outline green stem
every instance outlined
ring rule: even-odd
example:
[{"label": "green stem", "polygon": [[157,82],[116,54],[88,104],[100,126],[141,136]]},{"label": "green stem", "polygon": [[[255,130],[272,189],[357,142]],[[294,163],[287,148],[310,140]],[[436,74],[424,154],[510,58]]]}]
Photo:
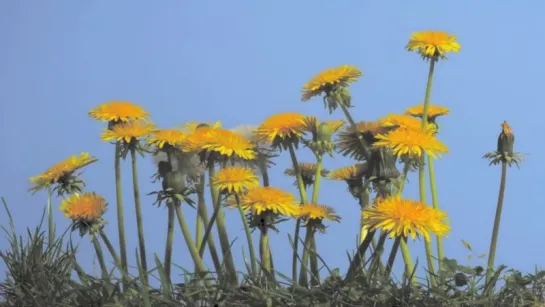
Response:
[{"label": "green stem", "polygon": [[316,241],[315,232],[312,233],[310,248],[311,252],[310,257],[310,269],[312,274],[311,277],[311,285],[315,286],[320,284],[319,268],[318,261],[317,252]]},{"label": "green stem", "polygon": [[[428,164],[429,170],[430,184],[432,200],[432,204],[434,209],[439,209],[439,204],[436,185],[436,182],[434,166],[434,162],[432,157],[428,156]],[[444,250],[442,237],[436,236],[437,245],[438,261],[438,270],[440,279],[442,279],[443,271],[442,266],[444,258]]]},{"label": "green stem", "polygon": [[349,280],[353,278],[358,270],[363,269],[363,264],[364,264],[362,255],[364,254],[369,247],[375,234],[375,230],[371,231],[370,231],[360,245],[356,254],[354,258],[350,264],[347,274],[346,279]]},{"label": "green stem", "polygon": [[228,236],[224,214],[221,208],[221,200],[218,189],[213,185],[212,179],[215,175],[215,167],[211,162],[208,169],[209,171],[209,182],[211,195],[214,202],[214,207],[217,213],[216,224],[220,242],[220,244],[227,273],[229,274],[229,281],[233,284],[238,284],[236,270],[234,262],[230,248],[230,242]]},{"label": "green stem", "polygon": [[[290,143],[288,147],[294,170],[297,184],[301,199],[301,204],[306,204],[307,202],[306,188],[305,188],[300,169],[295,152],[293,144]],[[301,219],[297,219],[296,224],[294,237],[294,241],[292,261],[292,280],[295,281],[297,280],[297,270],[298,252],[299,236],[301,224]]]},{"label": "green stem", "polygon": [[407,176],[410,168],[410,165],[407,161],[404,165],[402,173],[401,179],[397,193],[398,196],[401,196],[405,186],[405,184],[407,180]]},{"label": "green stem", "polygon": [[164,268],[166,276],[170,283],[171,270],[172,252],[174,236],[174,220],[175,212],[174,203],[167,203],[168,211],[167,239],[166,243],[165,252]]},{"label": "green stem", "polygon": [[393,244],[387,263],[387,264],[384,277],[389,278],[394,264],[397,253],[400,245],[401,237],[396,237]]},{"label": "green stem", "polygon": [[[204,202],[204,199],[201,201],[200,196],[199,194],[198,197],[198,203],[195,228],[195,240],[197,249],[200,250],[200,246],[204,244],[203,240],[204,222],[201,211],[202,211],[202,209],[201,202],[202,202]],[[197,270],[196,266],[195,268],[195,272]],[[201,257],[204,255],[200,255]]]},{"label": "green stem", "polygon": [[193,240],[188,226],[185,220],[182,209],[180,204],[176,204],[175,209],[179,225],[189,250],[191,256],[197,269],[197,273],[201,274],[201,277],[204,277],[204,275],[208,270],[205,265]]},{"label": "green stem", "polygon": [[305,288],[308,284],[308,274],[307,269],[309,262],[309,251],[311,247],[312,233],[313,233],[312,228],[312,226],[308,225],[307,226],[305,237],[304,244],[301,261],[301,266],[299,278],[299,284]]},{"label": "green stem", "polygon": [[262,228],[261,226],[260,245],[260,250],[261,262],[264,272],[265,270],[264,274],[266,277],[268,273],[269,274],[272,275],[271,268],[271,256],[270,252],[269,243],[268,231],[267,226],[263,226]]},{"label": "green stem", "polygon": [[502,168],[500,186],[496,211],[495,216],[491,241],[490,245],[489,256],[487,266],[486,282],[489,283],[493,275],[494,267],[495,256],[500,225],[504,196],[506,183],[507,169],[507,163],[504,161],[502,161]]},{"label": "green stem", "polygon": [[108,271],[105,263],[104,258],[103,252],[100,244],[94,235],[91,235],[91,240],[94,246],[102,273],[102,277],[103,279],[107,279],[108,275]]},{"label": "green stem", "polygon": [[321,180],[321,174],[323,166],[323,155],[318,155],[317,158],[316,170],[314,184],[313,190],[312,199],[311,203],[316,204],[317,204],[319,195],[319,192]]},{"label": "green stem", "polygon": [[270,185],[269,181],[270,183],[267,167],[266,163],[263,158],[260,162],[260,165],[259,165],[262,176],[263,185],[264,187],[268,187]]},{"label": "green stem", "polygon": [[256,258],[255,251],[251,234],[250,229],[243,211],[240,205],[240,201],[239,196],[235,193],[235,198],[237,203],[237,207],[241,217],[243,224],[248,244],[249,254],[250,254],[251,268],[252,272],[251,273],[252,277],[256,278],[257,270],[257,262]]},{"label": "green stem", "polygon": [[[364,189],[360,194],[360,199],[359,199],[361,211],[364,209],[369,206],[370,199],[370,195],[369,191],[367,187],[364,187]],[[367,235],[368,234],[368,230],[363,220],[360,220],[360,244],[363,242]],[[365,252],[361,255],[362,260],[365,264],[365,257],[366,259]],[[373,247],[377,247],[374,245],[373,243]],[[360,216],[363,217],[363,215]]]},{"label": "green stem", "polygon": [[[421,123],[421,129],[424,130],[428,123],[428,114],[430,102],[432,85],[433,83],[433,74],[434,70],[435,62],[434,60],[430,60],[430,64],[426,88],[423,111]],[[420,201],[425,204],[426,202],[426,194],[425,171],[425,155],[423,154],[419,162],[419,181]],[[429,276],[432,287],[436,286],[435,285],[435,269],[433,261],[433,255],[431,241],[425,241],[426,258],[428,266]]]},{"label": "green stem", "polygon": [[[144,228],[142,214],[140,194],[139,190],[138,175],[136,159],[136,155],[135,148],[131,148],[132,177],[133,181],[133,190],[135,203],[135,207],[137,226],[139,244],[140,260],[142,268],[145,273],[148,269],[147,265],[145,241]],[[148,277],[146,273],[146,283],[146,285],[148,281]]]},{"label": "green stem", "polygon": [[[203,235],[201,240],[202,244],[198,248],[200,257],[203,258],[204,252],[206,245],[208,245],[213,264],[217,274],[221,274],[221,262],[219,257],[217,251],[213,237],[209,230],[206,237]],[[197,185],[198,209],[198,214],[200,215],[203,222],[203,228],[208,229],[209,225],[207,208],[206,208],[204,191],[205,183],[205,177],[203,173],[200,177],[200,181]]]},{"label": "green stem", "polygon": [[[116,191],[117,213],[117,220],[119,237],[120,251],[121,256],[120,259],[121,266],[124,273],[128,274],[128,270],[127,255],[126,246],[125,225],[124,220],[123,197],[122,193],[121,170],[121,144],[118,140],[115,145],[115,173]],[[126,283],[123,288],[127,288]]]},{"label": "green stem", "polygon": [[409,279],[410,276],[410,281],[413,286],[416,286],[417,284],[414,272],[414,266],[407,243],[407,239],[403,237],[400,241],[400,245],[402,254],[405,264],[405,271],[406,275]]},{"label": "green stem", "polygon": [[384,232],[380,234],[378,243],[374,251],[373,259],[372,260],[370,266],[370,271],[369,269],[370,274],[369,277],[372,278],[372,277],[376,272],[378,270],[381,263],[382,254],[384,249],[384,245],[387,237],[387,234],[388,233]]},{"label": "green stem", "polygon": [[49,245],[51,248],[54,244],[55,238],[55,230],[53,218],[52,199],[52,188],[50,184],[47,188],[48,190],[47,206],[48,216],[48,229],[49,241]]}]

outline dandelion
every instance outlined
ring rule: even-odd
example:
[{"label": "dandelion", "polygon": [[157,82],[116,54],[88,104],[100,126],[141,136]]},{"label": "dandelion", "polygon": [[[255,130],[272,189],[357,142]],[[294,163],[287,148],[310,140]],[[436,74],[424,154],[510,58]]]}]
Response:
[{"label": "dandelion", "polygon": [[89,193],[73,194],[62,200],[61,205],[58,209],[64,213],[65,217],[75,221],[84,221],[88,223],[92,223],[100,219],[106,210],[106,202],[103,197],[93,192]]},{"label": "dandelion", "polygon": [[160,129],[152,132],[150,139],[149,137],[148,143],[155,146],[159,149],[163,149],[167,144],[167,148],[175,147],[180,145],[186,141],[188,137],[186,133],[179,129]]},{"label": "dandelion", "polygon": [[[439,116],[441,116],[446,115],[450,113],[449,109],[445,107],[434,105],[429,105],[428,112],[428,119],[430,123],[435,123],[435,119]],[[405,114],[416,117],[422,118],[424,113],[424,106],[425,105],[421,104],[406,109]],[[420,120],[419,123],[420,125]]]},{"label": "dandelion", "polygon": [[49,185],[60,184],[60,188],[59,193],[67,192],[69,193],[82,191],[83,185],[83,181],[74,178],[73,174],[77,171],[88,165],[97,161],[96,157],[90,156],[89,152],[84,152],[79,155],[74,155],[52,166],[42,173],[29,179],[33,186],[30,191],[37,191],[41,190]]},{"label": "dandelion", "polygon": [[[317,164],[313,163],[299,163],[299,167],[303,181],[306,187],[310,186],[310,185],[314,184],[317,167]],[[287,168],[284,173],[285,175],[295,177],[296,175],[295,170],[291,169],[293,168]],[[326,177],[328,175],[329,171],[326,169],[321,169],[320,173],[322,177]],[[295,185],[297,185],[297,182],[295,182]]]},{"label": "dandelion", "polygon": [[325,205],[313,204],[306,204],[300,207],[300,211],[298,217],[305,219],[307,223],[313,220],[318,221],[327,220],[332,221],[339,222],[341,218],[336,213],[334,209]]},{"label": "dandelion", "polygon": [[281,113],[268,117],[256,130],[256,135],[259,139],[270,143],[274,148],[285,149],[291,144],[297,145],[300,139],[305,132],[305,116],[301,114],[292,112],[290,113]]},{"label": "dandelion", "polygon": [[140,106],[126,101],[112,101],[107,103],[102,104],[96,107],[89,112],[89,116],[97,120],[107,122],[127,122],[131,120],[139,120],[149,118],[151,115]]},{"label": "dandelion", "polygon": [[391,238],[398,237],[410,237],[414,240],[419,236],[423,236],[426,241],[430,242],[430,233],[442,237],[447,235],[450,230],[450,227],[447,222],[448,216],[442,211],[430,207],[423,203],[417,201],[402,199],[398,197],[383,198],[373,206],[363,210],[362,215],[369,227],[374,230],[379,229],[388,233]]},{"label": "dandelion", "polygon": [[104,132],[101,135],[101,140],[106,141],[123,141],[128,144],[132,142],[146,137],[156,131],[154,123],[147,122],[140,120],[123,123],[116,125],[110,129],[106,128]]},{"label": "dandelion", "polygon": [[[384,127],[389,128],[402,128],[416,130],[421,130],[421,122],[422,121],[408,115],[390,114],[378,120],[378,122]],[[427,130],[434,130],[436,129],[435,125],[427,125]]]},{"label": "dandelion", "polygon": [[393,153],[399,157],[403,156],[407,156],[411,158],[421,158],[425,152],[427,154],[431,157],[436,158],[442,153],[447,153],[448,149],[446,145],[436,139],[432,132],[429,131],[425,132],[417,130],[407,129],[396,129],[386,134],[382,134],[375,136],[378,140],[373,146],[376,148],[388,148],[393,150]]},{"label": "dandelion", "polygon": [[293,194],[273,187],[258,187],[247,191],[247,194],[241,196],[240,199],[241,206],[244,211],[248,211],[255,215],[259,215],[263,213],[268,213],[279,214],[288,217],[296,217],[299,212],[298,202],[295,198]]},{"label": "dandelion", "polygon": [[303,90],[302,101],[306,101],[312,98],[312,97],[321,95],[325,93],[326,95],[338,87],[344,87],[358,80],[362,73],[356,66],[348,65],[343,65],[338,67],[325,70],[319,73],[306,83],[303,86]]},{"label": "dandelion", "polygon": [[228,167],[222,169],[216,173],[214,178],[212,178],[213,185],[219,190],[224,193],[229,194],[241,194],[245,193],[249,189],[256,188],[259,184],[258,178],[250,168],[240,167]]},{"label": "dandelion", "polygon": [[353,126],[348,127],[343,131],[339,132],[337,137],[336,144],[337,151],[344,156],[348,156],[360,161],[366,158],[365,154],[362,150],[359,137],[361,137],[365,140],[366,144],[372,145],[376,140],[375,136],[382,133],[387,133],[390,129],[378,121],[362,121]]},{"label": "dandelion", "polygon": [[437,61],[439,58],[446,59],[445,53],[455,52],[457,53],[461,48],[460,44],[456,40],[456,36],[450,34],[442,31],[425,31],[421,32],[414,32],[411,37],[406,47],[407,50],[412,51],[417,51],[423,58]]}]

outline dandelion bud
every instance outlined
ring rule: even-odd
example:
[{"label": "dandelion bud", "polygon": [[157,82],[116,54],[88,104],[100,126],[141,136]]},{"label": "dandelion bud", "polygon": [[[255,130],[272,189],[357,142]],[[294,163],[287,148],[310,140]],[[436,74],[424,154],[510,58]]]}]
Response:
[{"label": "dandelion bud", "polygon": [[514,148],[514,135],[511,129],[511,128],[505,120],[501,125],[502,127],[502,131],[498,137],[497,150],[498,153],[503,154],[509,156],[513,156]]},{"label": "dandelion bud", "polygon": [[172,164],[166,161],[159,161],[158,166],[158,173],[162,176],[164,177],[165,175],[173,170]]},{"label": "dandelion bud", "polygon": [[320,123],[319,128],[318,126],[317,139],[320,141],[326,142],[330,142],[333,135],[333,131],[329,125],[328,123]]},{"label": "dandelion bud", "polygon": [[167,173],[163,179],[162,185],[164,191],[169,190],[167,189],[172,189],[175,194],[182,194],[186,186],[185,185],[185,179],[184,175],[180,172],[176,171],[172,172],[172,171]]},{"label": "dandelion bud", "polygon": [[343,86],[345,87],[339,88],[339,99],[340,97],[339,103],[341,103],[347,107],[350,107],[351,105],[351,94],[348,87],[347,86]]}]

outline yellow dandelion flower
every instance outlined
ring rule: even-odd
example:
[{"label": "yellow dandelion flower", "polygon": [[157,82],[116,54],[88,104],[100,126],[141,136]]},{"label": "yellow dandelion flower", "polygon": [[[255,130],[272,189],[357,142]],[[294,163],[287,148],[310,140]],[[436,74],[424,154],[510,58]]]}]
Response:
[{"label": "yellow dandelion flower", "polygon": [[203,127],[203,125],[207,125],[208,127],[215,128],[221,128],[222,126],[221,120],[214,123],[202,123],[194,121],[192,122],[190,122],[183,124],[181,128],[185,131],[183,132],[191,133],[195,132],[197,129]]},{"label": "yellow dandelion flower", "polygon": [[116,125],[110,128],[106,128],[101,135],[101,140],[106,141],[124,141],[129,144],[132,140],[138,140],[144,138],[148,136],[152,133],[156,131],[155,126],[153,123],[146,122],[141,120],[125,122],[124,123]]},{"label": "yellow dandelion flower", "polygon": [[389,132],[386,134],[380,134],[375,137],[379,140],[372,145],[376,148],[389,148],[393,150],[393,153],[399,157],[403,156],[416,157],[421,157],[425,153],[434,158],[437,158],[442,153],[447,153],[448,149],[446,145],[438,140],[437,140],[432,131],[426,131],[400,128]]},{"label": "yellow dandelion flower", "polygon": [[251,160],[255,159],[256,153],[254,150],[254,145],[244,137],[229,130],[219,129],[211,129],[206,135],[201,142],[198,142],[200,148],[198,149],[217,153],[223,156],[230,157],[235,156],[244,160]]},{"label": "yellow dandelion flower", "polygon": [[[428,112],[428,119],[430,122],[434,122],[436,118],[436,117],[446,115],[450,113],[449,109],[445,107],[435,105],[431,104],[433,105],[429,105]],[[409,108],[405,111],[405,114],[410,115],[416,117],[422,118],[424,111],[424,106],[422,103],[421,105],[417,105]]]},{"label": "yellow dandelion flower", "polygon": [[298,215],[299,218],[303,218],[307,220],[327,220],[339,222],[342,217],[338,216],[333,208],[324,205],[314,204],[306,204],[300,207],[300,211]]},{"label": "yellow dandelion flower", "polygon": [[354,165],[341,168],[331,171],[327,176],[328,179],[333,180],[348,181],[346,180],[361,179],[364,175],[367,168],[367,163],[359,163]]},{"label": "yellow dandelion flower", "polygon": [[153,131],[153,132],[148,140],[148,143],[153,145],[160,149],[167,145],[174,147],[178,146],[184,142],[185,142],[187,138],[187,134],[179,129],[161,129]]},{"label": "yellow dandelion flower", "polygon": [[212,180],[213,184],[216,188],[222,192],[230,194],[236,193],[237,194],[241,194],[245,192],[249,189],[255,188],[259,185],[259,181],[258,176],[254,173],[252,169],[243,167],[229,167],[222,169],[216,173]]},{"label": "yellow dandelion flower", "polygon": [[102,104],[94,108],[89,112],[89,116],[97,120],[109,122],[114,121],[127,122],[131,120],[139,120],[149,118],[150,114],[142,108],[142,107],[127,101],[113,101],[106,103]]},{"label": "yellow dandelion flower", "polygon": [[202,146],[214,138],[213,132],[222,128],[211,126],[196,126],[193,128],[189,128],[190,132],[187,137],[187,139],[181,145],[181,149],[186,152],[198,152],[203,150]]},{"label": "yellow dandelion flower", "polygon": [[411,116],[408,115],[390,114],[378,120],[381,125],[385,127],[398,128],[403,128],[419,130],[421,129],[421,121]]},{"label": "yellow dandelion flower", "polygon": [[456,36],[450,34],[442,31],[425,31],[421,32],[414,32],[411,37],[406,47],[409,51],[417,51],[422,57],[430,59],[445,58],[445,53],[456,52],[456,53],[460,50],[461,46],[456,40]]},{"label": "yellow dandelion flower", "polygon": [[90,156],[89,152],[84,152],[79,155],[74,155],[54,165],[49,168],[44,172],[36,176],[30,178],[30,182],[35,186],[31,189],[40,189],[46,185],[57,183],[61,179],[72,174],[76,171],[88,165],[97,161],[95,157]]},{"label": "yellow dandelion flower", "polygon": [[364,209],[362,213],[363,219],[372,230],[379,229],[389,233],[391,238],[400,236],[407,237],[411,236],[413,240],[418,236],[423,236],[427,242],[430,240],[430,233],[440,236],[444,236],[449,232],[450,228],[446,220],[448,217],[444,212],[430,207],[423,203],[417,201],[401,199],[400,197],[392,197],[390,198],[382,199],[373,206]]},{"label": "yellow dandelion flower", "polygon": [[299,207],[298,202],[293,194],[287,192],[273,187],[258,187],[247,191],[247,193],[241,197],[240,202],[241,208],[245,211],[249,211],[256,215],[266,212],[270,212],[276,214],[280,214],[289,217],[295,217],[299,212]]},{"label": "yellow dandelion flower", "polygon": [[282,113],[268,117],[256,130],[256,136],[263,140],[271,143],[274,145],[279,145],[288,141],[298,141],[305,131],[305,116],[298,113]]},{"label": "yellow dandelion flower", "polygon": [[363,74],[356,66],[348,65],[343,65],[338,67],[325,70],[316,75],[309,81],[303,85],[302,101],[306,101],[315,96],[318,96],[331,90],[336,86],[340,86],[347,85],[356,81]]},{"label": "yellow dandelion flower", "polygon": [[59,209],[63,212],[66,217],[75,221],[85,221],[90,223],[100,219],[106,210],[106,202],[104,198],[96,193],[92,192],[93,193],[73,194],[62,200],[61,205]]},{"label": "yellow dandelion flower", "polygon": [[501,125],[502,129],[502,131],[505,135],[509,136],[513,136],[513,132],[510,126],[507,122],[508,121],[503,121]]}]

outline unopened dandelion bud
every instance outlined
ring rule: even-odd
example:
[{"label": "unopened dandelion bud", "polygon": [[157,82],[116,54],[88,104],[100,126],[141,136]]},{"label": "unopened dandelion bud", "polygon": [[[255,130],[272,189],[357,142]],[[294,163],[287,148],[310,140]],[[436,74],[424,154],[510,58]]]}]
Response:
[{"label": "unopened dandelion bud", "polygon": [[341,103],[345,105],[346,107],[350,107],[351,105],[351,94],[348,87],[346,86],[345,86],[339,89],[339,96],[340,100],[339,103]]},{"label": "unopened dandelion bud", "polygon": [[513,156],[514,148],[514,135],[511,129],[511,128],[506,121],[504,121],[501,126],[502,126],[502,131],[498,137],[497,150],[498,153],[503,154],[509,156]]},{"label": "unopened dandelion bud", "polygon": [[162,186],[164,191],[169,190],[167,189],[172,189],[175,194],[181,194],[184,190],[186,186],[185,183],[185,179],[184,175],[180,172],[176,171],[172,172],[172,171],[166,174],[163,179]]},{"label": "unopened dandelion bud", "polygon": [[324,123],[320,123],[319,128],[318,126],[317,138],[319,141],[326,142],[330,142],[333,135],[333,131],[329,125],[330,124]]},{"label": "unopened dandelion bud", "polygon": [[159,161],[158,166],[158,172],[161,176],[165,176],[167,173],[171,172],[173,168],[171,164],[172,163],[170,163],[166,161]]}]

